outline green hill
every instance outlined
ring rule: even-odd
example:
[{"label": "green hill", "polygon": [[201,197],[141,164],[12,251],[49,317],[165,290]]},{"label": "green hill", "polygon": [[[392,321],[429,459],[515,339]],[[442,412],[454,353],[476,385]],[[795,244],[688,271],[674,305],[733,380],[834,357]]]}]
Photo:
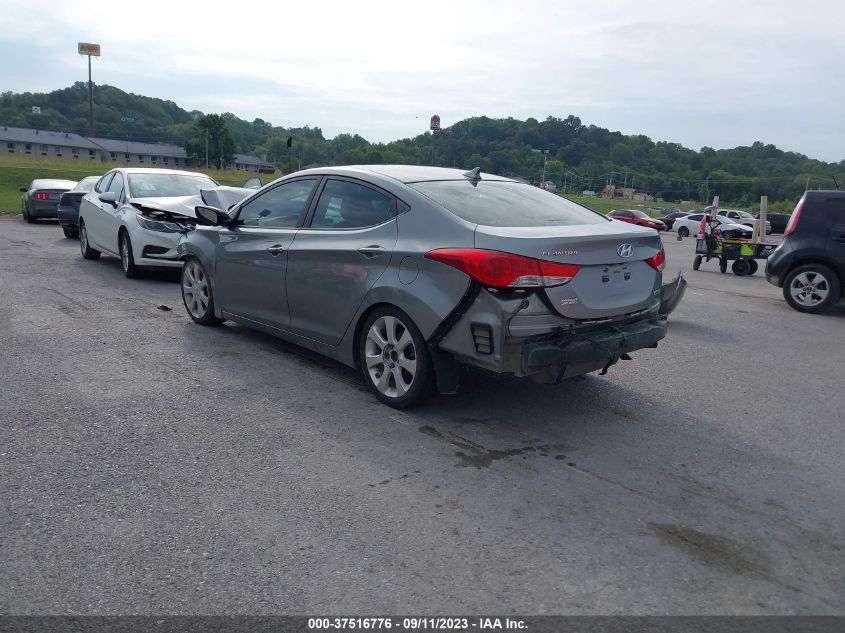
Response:
[{"label": "green hill", "polygon": [[[540,181],[543,170],[542,155],[535,150],[548,150],[545,177],[567,191],[598,190],[611,181],[617,186],[628,185],[666,200],[709,200],[716,194],[726,203],[750,207],[764,194],[788,207],[808,186],[830,188],[837,181],[845,186],[845,162],[826,163],[758,141],[751,146],[717,150],[705,146],[697,151],[672,142],[655,141],[643,135],[628,135],[583,123],[577,116],[549,117],[544,120],[493,119],[483,116],[461,120],[432,137],[430,133],[386,143],[371,143],[356,134],[342,134],[326,140],[319,127],[283,128],[257,118],[250,123],[229,113],[222,114],[239,153],[262,154],[285,170],[288,166],[287,137],[293,137],[292,168],[316,164],[431,163],[433,145],[436,165],[465,168],[480,166],[486,171]],[[192,134],[194,120],[204,113],[184,110],[172,102],[124,92],[110,85],[94,86],[96,136],[182,145]],[[79,82],[70,87],[47,93],[0,94],[0,124],[87,134],[87,84]],[[32,105],[41,106],[41,114],[31,114]]]}]

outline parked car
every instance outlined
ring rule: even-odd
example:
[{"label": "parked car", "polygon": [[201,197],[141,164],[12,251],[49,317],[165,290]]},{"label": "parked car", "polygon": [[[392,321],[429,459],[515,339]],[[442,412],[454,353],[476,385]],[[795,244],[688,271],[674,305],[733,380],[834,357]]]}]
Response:
[{"label": "parked car", "polygon": [[798,203],[785,230],[783,240],[766,261],[766,277],[769,282],[783,289],[784,298],[791,307],[801,312],[818,313],[826,311],[842,298],[845,285],[845,191],[807,191]]},{"label": "parked car", "polygon": [[126,277],[138,276],[142,268],[181,267],[182,263],[178,258],[176,249],[180,231],[195,224],[195,207],[207,201],[210,194],[218,204],[227,199],[230,205],[253,192],[246,189],[221,187],[208,176],[192,172],[163,169],[119,168],[110,171],[97,182],[93,190],[82,198],[79,213],[79,233],[82,256],[87,259],[98,259],[102,253],[119,257]]},{"label": "parked car", "polygon": [[66,238],[74,238],[78,237],[78,222],[79,208],[82,197],[87,193],[91,191],[100,178],[100,176],[90,176],[84,178],[76,184],[75,188],[61,194],[59,200],[57,207],[57,218]]},{"label": "parked car", "polygon": [[[753,229],[756,219],[750,212],[740,210],[718,209],[717,215],[726,217],[735,223],[750,227]],[[772,226],[771,222],[767,220],[765,229],[767,235],[772,233]]]},{"label": "parked car", "polygon": [[[698,234],[699,226],[704,213],[696,213],[675,219],[675,226],[680,237],[685,237]],[[717,216],[716,220],[717,224],[715,228],[720,234],[725,231],[730,231],[732,237],[736,237],[749,240],[752,236],[752,230],[743,225],[736,224],[723,216]]]},{"label": "parked car", "polygon": [[662,287],[665,256],[659,236],[653,230],[612,221],[569,200],[515,180],[479,172],[427,167],[370,165],[306,170],[275,180],[229,210],[197,207],[197,226],[181,238],[178,252],[185,262],[182,274],[183,302],[191,319],[206,326],[230,319],[296,343],[360,369],[370,390],[383,402],[399,409],[419,404],[435,389],[448,394],[457,390],[457,363],[554,382],[608,367],[633,350],[655,346],[666,334],[666,315],[682,296],[686,284],[681,277]]},{"label": "parked car", "polygon": [[621,210],[613,210],[608,212],[607,216],[613,219],[661,231],[666,230],[666,224],[659,220],[653,219],[644,212],[639,210],[629,210],[623,209]]},{"label": "parked car", "polygon": [[[767,213],[767,221],[771,227],[771,233],[783,233],[785,230],[790,218],[790,214],[780,213]],[[759,213],[754,217],[759,219]]]},{"label": "parked car", "polygon": [[690,214],[687,212],[673,211],[658,219],[666,225],[666,230],[669,231],[673,230],[674,226],[675,220],[679,218],[685,217]]},{"label": "parked car", "polygon": [[58,179],[34,179],[29,187],[19,189],[24,194],[21,198],[21,212],[24,220],[29,223],[34,223],[40,218],[57,218],[57,206],[61,194],[74,188],[77,181]]}]

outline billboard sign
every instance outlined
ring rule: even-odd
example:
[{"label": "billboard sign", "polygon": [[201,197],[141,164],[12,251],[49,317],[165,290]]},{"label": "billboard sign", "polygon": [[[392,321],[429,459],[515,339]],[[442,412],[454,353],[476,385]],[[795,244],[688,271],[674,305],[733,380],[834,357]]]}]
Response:
[{"label": "billboard sign", "polygon": [[41,109],[40,106],[32,106],[32,113],[35,114],[39,114],[41,113]]},{"label": "billboard sign", "polygon": [[431,118],[430,125],[430,129],[433,131],[440,130],[441,128],[440,120],[440,116],[435,114]]},{"label": "billboard sign", "polygon": [[101,48],[99,44],[88,43],[84,43],[80,42],[78,45],[78,53],[82,55],[96,56],[99,57],[101,53]]}]

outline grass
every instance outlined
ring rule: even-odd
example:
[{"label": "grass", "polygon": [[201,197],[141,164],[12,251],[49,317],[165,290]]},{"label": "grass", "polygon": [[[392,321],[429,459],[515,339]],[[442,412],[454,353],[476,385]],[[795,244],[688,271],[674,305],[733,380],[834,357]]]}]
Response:
[{"label": "grass", "polygon": [[[113,167],[127,166],[119,163],[103,163],[96,161],[73,160],[18,157],[0,157],[0,214],[20,213],[21,204],[21,187],[28,187],[32,180],[39,178],[50,178],[79,180],[86,176],[101,175]],[[188,167],[188,170],[207,174],[222,185],[239,186],[248,178],[257,174],[231,170],[203,170]],[[262,182],[269,182],[274,176],[261,174]]]}]

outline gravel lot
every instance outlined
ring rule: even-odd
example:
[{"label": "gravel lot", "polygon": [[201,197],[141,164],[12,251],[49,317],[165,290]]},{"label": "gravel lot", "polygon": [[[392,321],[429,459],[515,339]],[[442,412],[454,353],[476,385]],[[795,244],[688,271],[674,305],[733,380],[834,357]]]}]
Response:
[{"label": "gravel lot", "polygon": [[181,305],[177,275],[158,275],[135,281],[124,279],[117,260],[86,261],[55,224],[26,225],[17,217],[0,219],[0,369],[5,380],[0,409],[0,612],[8,614],[320,614],[328,613],[845,614],[845,441],[843,377],[845,306],[819,317],[795,313],[763,278],[720,275],[714,262],[691,271],[693,241],[667,236],[668,274],[682,268],[691,285],[659,349],[640,351],[602,376],[552,387],[465,371],[461,393],[404,414],[378,404],[353,371],[242,326],[205,328],[191,324]]}]

